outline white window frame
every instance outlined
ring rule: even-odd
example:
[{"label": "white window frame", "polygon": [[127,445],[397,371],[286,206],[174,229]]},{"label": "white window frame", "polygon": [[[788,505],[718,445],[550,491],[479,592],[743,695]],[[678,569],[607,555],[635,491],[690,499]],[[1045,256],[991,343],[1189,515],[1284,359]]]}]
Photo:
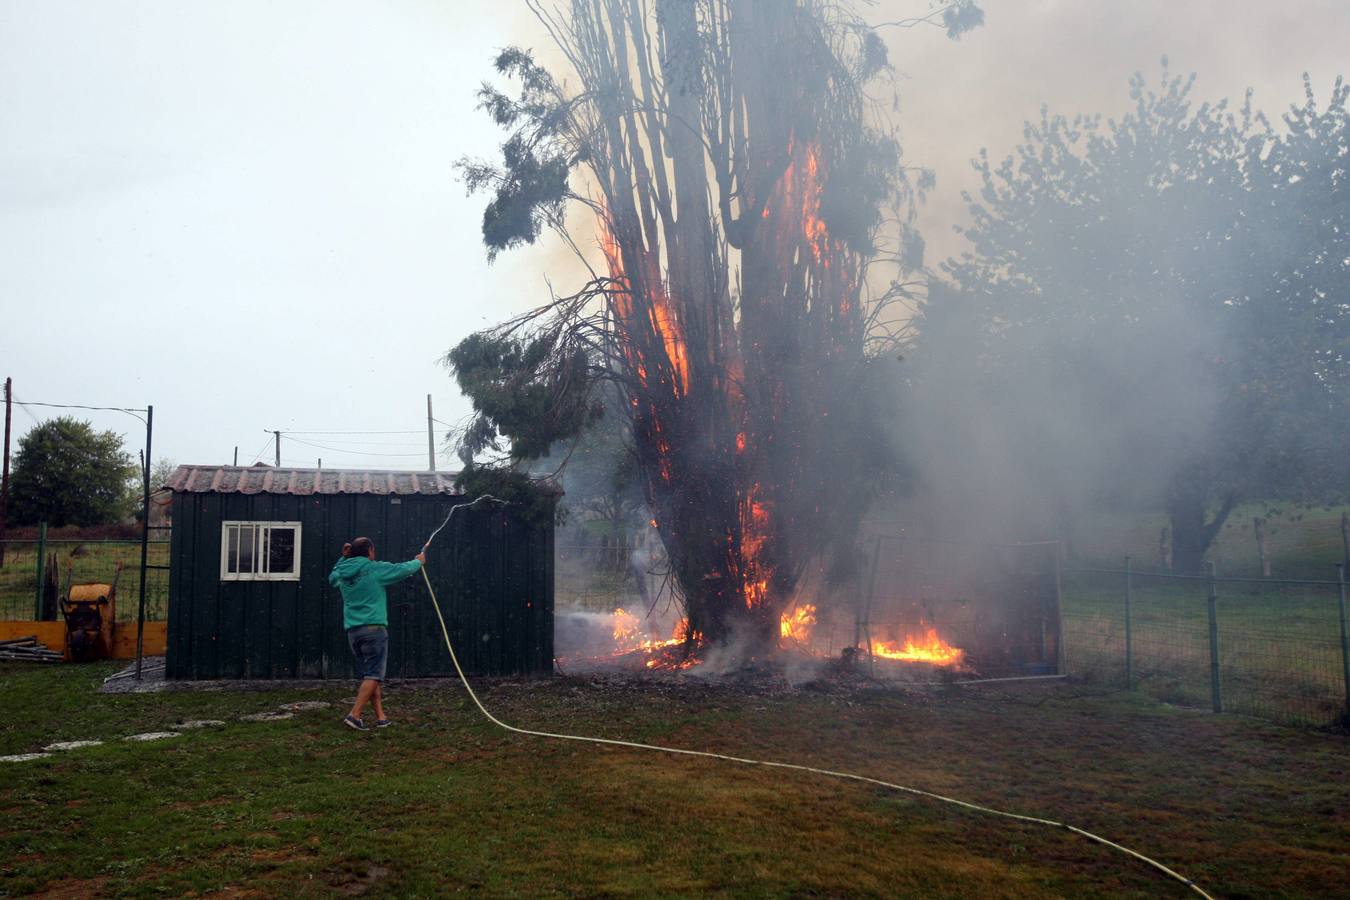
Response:
[{"label": "white window frame", "polygon": [[[301,547],[301,523],[296,521],[256,521],[229,520],[221,522],[220,581],[300,581]],[[273,572],[267,569],[269,562],[269,548],[272,530],[281,528],[294,530],[294,553],[291,571]],[[254,537],[253,551],[253,571],[243,572],[229,572],[230,543],[229,538],[231,529],[238,529],[242,535],[245,528],[252,528]]]}]

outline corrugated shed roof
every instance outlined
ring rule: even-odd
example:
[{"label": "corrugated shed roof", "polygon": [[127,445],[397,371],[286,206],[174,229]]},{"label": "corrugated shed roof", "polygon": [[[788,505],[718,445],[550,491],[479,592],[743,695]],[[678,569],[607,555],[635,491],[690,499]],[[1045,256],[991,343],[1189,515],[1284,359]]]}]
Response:
[{"label": "corrugated shed roof", "polygon": [[453,483],[457,473],[296,468],[216,466],[179,466],[163,486],[175,492],[196,493],[283,494],[299,495],[334,494],[414,495],[459,495]]}]

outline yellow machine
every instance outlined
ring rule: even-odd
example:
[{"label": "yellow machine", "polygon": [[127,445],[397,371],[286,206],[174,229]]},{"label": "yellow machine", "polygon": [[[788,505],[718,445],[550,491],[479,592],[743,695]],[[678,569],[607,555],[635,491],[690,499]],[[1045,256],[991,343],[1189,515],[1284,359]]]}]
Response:
[{"label": "yellow machine", "polygon": [[68,658],[75,661],[87,661],[111,658],[113,647],[113,630],[115,621],[116,587],[122,570],[119,563],[112,584],[100,583],[69,585],[60,601],[60,608],[67,625],[66,645]]}]

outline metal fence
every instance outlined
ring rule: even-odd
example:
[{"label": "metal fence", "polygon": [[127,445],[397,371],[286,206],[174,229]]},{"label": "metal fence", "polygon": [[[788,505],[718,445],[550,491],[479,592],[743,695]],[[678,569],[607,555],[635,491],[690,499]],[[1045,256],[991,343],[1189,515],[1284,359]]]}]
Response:
[{"label": "metal fence", "polygon": [[[139,602],[141,547],[140,540],[49,540],[43,542],[32,540],[4,540],[4,564],[0,569],[0,620],[39,620],[60,618],[54,604],[44,602],[42,584],[53,564],[56,568],[56,585],[58,595],[70,579],[75,583],[112,583],[120,562],[122,567],[116,585],[116,617],[118,621],[136,621]],[[147,549],[146,591],[146,621],[160,621],[166,619],[169,587],[169,540],[150,540]]]},{"label": "metal fence", "polygon": [[555,606],[598,612],[611,612],[618,607],[641,605],[645,609],[670,600],[666,559],[659,545],[648,543],[620,543],[560,544],[555,547]]},{"label": "metal fence", "polygon": [[1063,609],[1067,668],[1070,673],[1136,689],[1166,702],[1262,717],[1291,724],[1324,725],[1350,720],[1350,648],[1347,644],[1344,570],[1336,581],[1251,578],[1220,578],[1213,575],[1185,576],[1132,570],[1128,565],[1120,570],[1065,570],[1063,584]]}]

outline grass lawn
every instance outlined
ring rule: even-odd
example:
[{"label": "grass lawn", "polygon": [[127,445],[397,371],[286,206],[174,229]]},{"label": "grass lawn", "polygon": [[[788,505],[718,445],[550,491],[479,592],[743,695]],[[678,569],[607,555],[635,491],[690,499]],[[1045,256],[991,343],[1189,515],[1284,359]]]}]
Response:
[{"label": "grass lawn", "polygon": [[[51,741],[96,738],[110,743],[24,763],[0,763],[0,894],[289,896],[485,894],[495,896],[1186,896],[1185,889],[1131,858],[1057,830],[1016,823],[856,784],[806,774],[506,734],[481,719],[455,683],[404,683],[388,691],[394,728],[362,735],[339,726],[337,706],[274,722],[240,722],[237,717],[297,700],[343,701],[352,685],[246,693],[95,694],[107,665],[36,667],[0,663],[7,710],[0,728],[0,755],[34,751]],[[1218,895],[1320,897],[1350,890],[1350,793],[1345,736],[1175,710],[1129,695],[1085,695],[1082,685],[947,689],[923,695],[890,691],[713,686],[694,681],[558,678],[483,682],[484,701],[506,720],[523,726],[633,739],[843,769],[1086,828],[1161,860]],[[186,718],[228,718],[229,724],[148,745],[116,740],[129,733],[166,728]]]}]

